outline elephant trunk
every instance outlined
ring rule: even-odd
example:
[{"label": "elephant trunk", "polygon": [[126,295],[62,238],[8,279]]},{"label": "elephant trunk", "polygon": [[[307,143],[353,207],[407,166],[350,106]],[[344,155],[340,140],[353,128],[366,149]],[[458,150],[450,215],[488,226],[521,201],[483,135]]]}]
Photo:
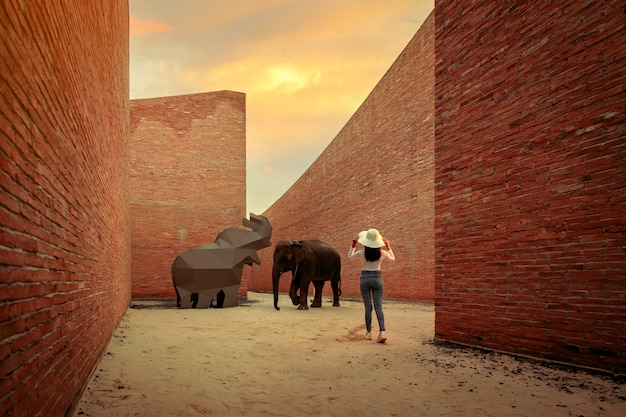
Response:
[{"label": "elephant trunk", "polygon": [[272,270],[272,283],[273,289],[274,307],[276,310],[280,310],[280,307],[278,307],[278,296],[279,282],[282,271],[281,272],[275,263]]}]

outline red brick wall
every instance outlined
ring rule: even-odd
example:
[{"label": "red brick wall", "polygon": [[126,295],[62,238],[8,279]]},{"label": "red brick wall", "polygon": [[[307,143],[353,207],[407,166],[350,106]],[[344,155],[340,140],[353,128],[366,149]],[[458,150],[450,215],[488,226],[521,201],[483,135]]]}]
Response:
[{"label": "red brick wall", "polygon": [[130,196],[132,219],[132,294],[134,298],[175,296],[170,273],[172,263],[178,254],[192,247],[213,242],[219,232],[228,227],[242,227],[242,220],[246,216],[246,171],[245,94],[221,90],[220,92],[137,100],[131,100],[130,185]]},{"label": "red brick wall", "polygon": [[609,370],[616,373],[626,374],[626,225],[626,143],[625,139],[626,65],[624,6],[618,2],[506,2],[499,1],[438,1],[436,7],[436,217],[436,338]]},{"label": "red brick wall", "polygon": [[81,394],[94,367],[130,302],[130,224],[129,220],[127,150],[129,113],[128,100],[128,1],[87,2],[81,1],[49,2],[30,2],[6,0],[0,9],[0,416],[62,416]]},{"label": "red brick wall", "polygon": [[[358,260],[347,260],[346,255],[353,239],[359,231],[374,227],[390,240],[397,258],[396,262],[387,261],[383,266],[386,299],[432,301],[434,297],[434,67],[434,19],[431,15],[416,34],[364,102],[322,154],[293,186],[264,213],[273,224],[273,244],[283,239],[319,238],[334,246],[342,255],[342,288],[344,297],[360,297],[358,284],[361,265]],[[273,247],[260,251],[262,266],[255,265],[249,273],[248,290],[272,292],[271,274]],[[290,277],[283,276],[280,289],[288,292]],[[284,306],[291,303],[284,294],[278,302]],[[331,294],[330,285],[326,284],[325,294]]]}]

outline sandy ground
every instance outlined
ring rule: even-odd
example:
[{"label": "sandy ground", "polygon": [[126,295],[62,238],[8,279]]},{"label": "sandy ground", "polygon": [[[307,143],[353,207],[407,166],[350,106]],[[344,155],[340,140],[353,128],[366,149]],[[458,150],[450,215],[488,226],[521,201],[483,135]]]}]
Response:
[{"label": "sandy ground", "polygon": [[[279,298],[280,312],[273,309],[271,294],[250,293],[240,307],[196,310],[175,308],[170,301],[135,301],[121,322],[78,405],[74,416],[314,416],[512,416],[552,417],[559,416],[626,416],[626,386],[602,376],[563,370],[499,354],[432,344],[434,309],[430,305],[390,302],[384,304],[388,341],[384,344],[364,340],[363,307],[361,300],[341,300],[341,307],[332,307],[331,300],[324,298],[323,308],[298,311],[283,293]],[[374,337],[378,329],[374,318]]]}]

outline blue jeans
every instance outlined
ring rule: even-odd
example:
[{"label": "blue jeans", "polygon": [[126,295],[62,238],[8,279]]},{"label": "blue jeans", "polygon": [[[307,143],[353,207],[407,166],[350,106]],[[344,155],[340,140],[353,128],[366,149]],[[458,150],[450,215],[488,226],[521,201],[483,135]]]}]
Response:
[{"label": "blue jeans", "polygon": [[365,318],[366,328],[369,333],[371,331],[372,315],[372,299],[373,301],[373,306],[375,310],[379,326],[380,332],[385,330],[384,316],[382,306],[383,287],[384,288],[381,270],[373,271],[362,270],[360,278],[360,288],[365,306]]}]

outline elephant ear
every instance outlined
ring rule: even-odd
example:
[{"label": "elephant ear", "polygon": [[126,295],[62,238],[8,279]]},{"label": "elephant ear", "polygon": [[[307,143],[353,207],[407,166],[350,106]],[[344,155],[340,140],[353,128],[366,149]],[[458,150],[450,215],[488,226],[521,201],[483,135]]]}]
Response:
[{"label": "elephant ear", "polygon": [[304,258],[305,256],[305,248],[301,241],[293,241],[292,244],[293,252],[295,260],[296,263],[300,263]]}]

